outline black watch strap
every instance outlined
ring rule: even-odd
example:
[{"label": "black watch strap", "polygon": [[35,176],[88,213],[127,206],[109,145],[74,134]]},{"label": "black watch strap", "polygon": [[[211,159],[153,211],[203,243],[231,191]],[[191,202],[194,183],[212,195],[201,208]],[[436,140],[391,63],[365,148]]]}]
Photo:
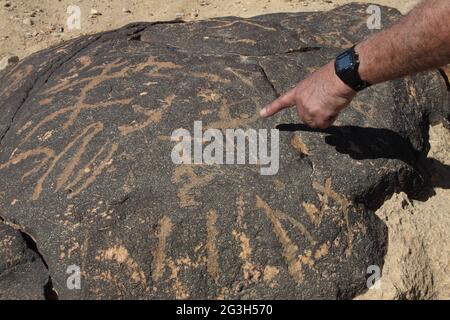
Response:
[{"label": "black watch strap", "polygon": [[337,76],[346,84],[354,90],[357,91],[361,91],[370,86],[371,84],[365,80],[361,79],[359,72],[359,66],[360,64],[359,57],[355,50],[355,46],[354,46],[338,56],[335,61],[335,68]]}]

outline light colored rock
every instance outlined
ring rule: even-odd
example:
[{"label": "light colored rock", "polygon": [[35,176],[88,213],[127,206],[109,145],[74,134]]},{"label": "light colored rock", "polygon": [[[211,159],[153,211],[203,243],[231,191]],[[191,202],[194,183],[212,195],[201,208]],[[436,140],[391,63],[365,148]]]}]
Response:
[{"label": "light colored rock", "polygon": [[90,15],[95,16],[101,15],[101,13],[96,9],[92,8],[90,11]]},{"label": "light colored rock", "polygon": [[432,196],[425,202],[410,200],[406,194],[402,193],[393,195],[376,213],[388,225],[388,250],[382,272],[381,285],[379,290],[373,289],[356,299],[450,299],[450,211],[448,204],[450,197],[450,191],[447,186],[450,180],[450,132],[441,125],[437,125],[430,130],[430,139],[431,149],[429,157],[435,159],[432,169],[436,195]]},{"label": "light colored rock", "polygon": [[19,57],[15,55],[11,54],[5,54],[4,56],[3,54],[0,60],[0,70],[3,70],[10,66],[17,64],[19,61]]},{"label": "light colored rock", "polygon": [[34,21],[29,18],[26,18],[22,20],[23,24],[30,26],[34,24],[33,22]]}]

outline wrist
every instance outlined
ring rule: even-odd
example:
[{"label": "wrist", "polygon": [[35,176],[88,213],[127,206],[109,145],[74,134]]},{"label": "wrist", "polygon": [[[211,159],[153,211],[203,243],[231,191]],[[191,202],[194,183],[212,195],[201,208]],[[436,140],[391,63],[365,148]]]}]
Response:
[{"label": "wrist", "polygon": [[368,52],[366,48],[365,43],[364,42],[355,46],[355,51],[358,55],[359,59],[359,72],[361,79],[368,82],[372,84],[372,85],[378,83],[372,79],[371,74],[369,71]]},{"label": "wrist", "polygon": [[329,74],[329,78],[331,79],[331,86],[333,89],[333,94],[341,98],[350,99],[352,99],[357,93],[357,92],[341,80],[337,74],[336,75],[335,66],[335,62],[333,61],[328,64],[327,64],[325,68],[327,69]]},{"label": "wrist", "polygon": [[365,89],[371,85],[370,83],[365,80],[361,78],[360,71],[360,62],[358,54],[354,46],[338,55],[334,61],[336,74],[344,83],[355,91],[359,92]]}]

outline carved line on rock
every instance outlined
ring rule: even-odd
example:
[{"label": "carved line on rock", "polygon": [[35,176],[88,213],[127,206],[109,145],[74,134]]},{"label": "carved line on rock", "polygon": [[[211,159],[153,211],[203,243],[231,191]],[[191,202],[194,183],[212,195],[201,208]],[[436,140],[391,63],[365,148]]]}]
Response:
[{"label": "carved line on rock", "polygon": [[172,228],[173,224],[170,218],[165,215],[159,222],[159,226],[160,226],[158,234],[157,233],[158,242],[156,250],[154,253],[154,259],[152,271],[152,278],[155,283],[163,276],[166,260],[167,240],[172,232]]}]

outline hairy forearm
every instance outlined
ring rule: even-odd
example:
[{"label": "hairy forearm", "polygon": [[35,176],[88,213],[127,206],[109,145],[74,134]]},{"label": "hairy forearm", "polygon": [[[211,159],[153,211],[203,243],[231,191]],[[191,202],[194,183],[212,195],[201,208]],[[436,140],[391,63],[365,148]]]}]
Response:
[{"label": "hairy forearm", "polygon": [[356,50],[360,57],[360,67],[359,71],[362,78],[370,83],[375,84],[394,79],[410,74],[441,66],[450,62],[450,0],[428,0],[421,3],[414,9],[401,21],[390,28],[377,34],[357,45]]},{"label": "hairy forearm", "polygon": [[[360,64],[358,72],[362,80],[375,84],[399,78],[406,75],[442,66],[450,62],[450,0],[428,0],[423,2],[398,23],[358,44],[355,49],[359,56]],[[269,117],[286,108],[295,105],[299,116],[303,122],[312,127],[325,129],[332,124],[343,109],[349,105],[357,93],[353,88],[351,83],[346,85],[346,79],[342,80],[342,74],[338,75],[335,69],[335,61],[329,63],[300,82],[296,86],[262,109],[260,113],[262,117]]]}]

